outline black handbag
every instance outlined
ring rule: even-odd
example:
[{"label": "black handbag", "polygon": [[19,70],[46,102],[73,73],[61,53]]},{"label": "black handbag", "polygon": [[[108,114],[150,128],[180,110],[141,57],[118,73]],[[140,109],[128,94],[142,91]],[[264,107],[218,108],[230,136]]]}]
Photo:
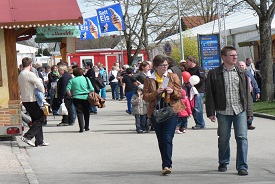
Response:
[{"label": "black handbag", "polygon": [[[177,115],[171,106],[166,101],[168,95],[166,90],[162,93],[158,95],[160,96],[157,97],[157,102],[156,102],[154,110],[151,117],[152,122],[157,123],[161,123],[165,122],[171,118]],[[164,92],[165,94],[165,99],[161,99]],[[162,107],[161,104],[161,100],[162,102]]]}]

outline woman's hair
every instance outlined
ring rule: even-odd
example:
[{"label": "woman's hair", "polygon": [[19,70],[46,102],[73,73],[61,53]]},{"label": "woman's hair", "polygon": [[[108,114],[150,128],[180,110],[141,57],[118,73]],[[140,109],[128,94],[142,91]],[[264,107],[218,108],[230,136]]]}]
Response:
[{"label": "woman's hair", "polygon": [[112,70],[116,70],[117,67],[116,66],[112,66]]},{"label": "woman's hair", "polygon": [[148,65],[150,64],[146,61],[142,61],[144,62],[140,63],[139,67],[139,71],[142,71],[143,69],[144,68]]},{"label": "woman's hair", "polygon": [[164,61],[168,61],[167,60],[166,56],[162,55],[156,55],[153,60],[153,65],[155,68],[162,64]]},{"label": "woman's hair", "polygon": [[196,58],[192,56],[188,56],[185,60],[188,60],[192,62],[192,63],[196,63]]},{"label": "woman's hair", "polygon": [[73,71],[73,75],[75,76],[79,76],[83,75],[83,69],[81,68],[75,68]]},{"label": "woman's hair", "polygon": [[126,71],[127,74],[132,74],[133,72],[132,68],[127,68]]},{"label": "woman's hair", "polygon": [[68,67],[65,65],[60,65],[59,68],[60,69],[64,71],[64,72],[68,72]]},{"label": "woman's hair", "polygon": [[54,70],[55,67],[56,69],[57,65],[52,65],[51,68],[52,73]]},{"label": "woman's hair", "polygon": [[176,65],[176,64],[175,60],[171,57],[167,57],[167,62],[168,60],[169,67],[172,67]]}]

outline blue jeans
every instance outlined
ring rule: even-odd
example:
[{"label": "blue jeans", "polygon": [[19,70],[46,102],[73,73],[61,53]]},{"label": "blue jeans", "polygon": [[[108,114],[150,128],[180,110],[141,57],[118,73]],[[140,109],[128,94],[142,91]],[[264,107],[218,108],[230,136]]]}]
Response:
[{"label": "blue jeans", "polygon": [[118,86],[118,82],[111,82],[110,84],[112,92],[112,99],[119,99]]},{"label": "blue jeans", "polygon": [[144,115],[135,115],[135,119],[136,123],[135,121],[136,126],[136,130],[141,130],[145,131],[146,130],[145,126],[146,122],[147,119],[145,118],[147,117],[146,114]]},{"label": "blue jeans", "polygon": [[128,110],[131,114],[132,112],[132,107],[131,100],[134,94],[134,91],[130,91],[132,92],[126,92],[127,104]]},{"label": "blue jeans", "polygon": [[177,127],[181,127],[187,129],[188,120],[186,119],[189,117],[178,117],[178,120]]},{"label": "blue jeans", "polygon": [[235,138],[237,145],[236,167],[237,171],[238,171],[242,169],[248,170],[247,160],[248,150],[247,129],[247,118],[245,110],[244,112],[240,113],[237,115],[224,115],[217,113],[218,127],[218,137],[219,159],[219,163],[227,165],[230,161],[230,140],[232,123],[233,121],[234,130],[235,134]]},{"label": "blue jeans", "polygon": [[193,112],[193,117],[196,124],[196,126],[205,127],[205,122],[203,116],[203,101],[204,93],[198,93],[200,94],[196,95],[195,100],[195,106]]},{"label": "blue jeans", "polygon": [[159,149],[161,154],[162,162],[162,168],[167,167],[172,167],[172,159],[173,141],[174,135],[177,122],[177,115],[162,123],[152,123],[153,126],[158,140]]},{"label": "blue jeans", "polygon": [[104,87],[100,90],[99,94],[105,101],[106,99],[106,82],[104,82]]}]

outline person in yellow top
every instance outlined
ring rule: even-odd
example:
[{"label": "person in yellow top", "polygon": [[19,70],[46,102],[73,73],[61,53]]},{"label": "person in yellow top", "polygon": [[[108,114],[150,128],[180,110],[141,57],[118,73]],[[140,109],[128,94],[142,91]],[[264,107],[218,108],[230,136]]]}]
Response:
[{"label": "person in yellow top", "polygon": [[[181,86],[180,81],[177,74],[167,72],[168,66],[167,58],[162,55],[158,55],[154,57],[153,62],[154,71],[151,76],[146,78],[144,84],[144,94],[143,99],[147,102],[149,102],[147,117],[151,118],[157,99],[160,94],[166,90],[169,96],[168,103],[173,109],[176,114],[185,108],[185,107],[181,100]],[[162,174],[170,174],[172,170],[172,152],[174,132],[176,127],[177,121],[177,115],[174,116],[164,122],[160,123],[152,122],[158,141],[159,149],[161,154],[162,162]],[[161,100],[165,100],[163,95]]]}]

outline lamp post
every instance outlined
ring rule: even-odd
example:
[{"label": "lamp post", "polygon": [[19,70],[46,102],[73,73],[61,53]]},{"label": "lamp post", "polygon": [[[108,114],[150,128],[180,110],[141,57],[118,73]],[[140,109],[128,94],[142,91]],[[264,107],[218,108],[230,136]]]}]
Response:
[{"label": "lamp post", "polygon": [[179,0],[177,0],[178,13],[179,25],[180,40],[180,44],[181,54],[181,58],[183,61],[184,57],[183,42],[182,35],[182,28],[181,24],[180,9]]}]

